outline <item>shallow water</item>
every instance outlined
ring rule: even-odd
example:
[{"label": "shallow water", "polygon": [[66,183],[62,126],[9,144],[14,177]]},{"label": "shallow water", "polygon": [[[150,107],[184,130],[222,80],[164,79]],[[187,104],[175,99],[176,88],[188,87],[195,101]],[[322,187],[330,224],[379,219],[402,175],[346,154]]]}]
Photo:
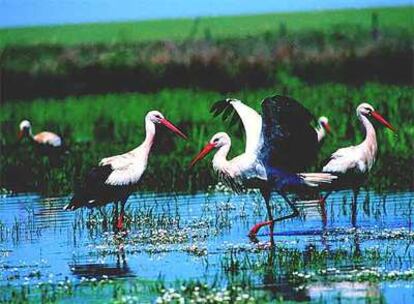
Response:
[{"label": "shallow water", "polygon": [[[414,235],[412,231],[414,192],[387,193],[361,192],[356,205],[351,204],[352,192],[342,191],[333,194],[327,199],[324,221],[320,205],[314,202],[299,202],[301,217],[278,223],[275,230],[276,253],[268,248],[268,230],[264,228],[258,238],[260,243],[253,243],[247,236],[250,226],[266,218],[265,208],[259,195],[252,193],[238,196],[223,192],[201,193],[196,195],[138,194],[131,196],[127,204],[127,222],[128,235],[122,238],[113,236],[111,223],[105,224],[104,218],[111,219],[112,205],[103,210],[105,216],[96,210],[92,212],[86,209],[69,212],[61,210],[69,198],[45,198],[34,194],[4,195],[0,198],[0,288],[7,286],[35,285],[41,282],[57,283],[67,279],[77,284],[87,279],[116,278],[136,278],[146,280],[164,279],[167,283],[180,279],[198,279],[223,286],[236,280],[247,280],[256,287],[270,293],[272,297],[299,300],[329,301],[340,298],[359,302],[368,297],[381,297],[389,302],[414,302],[414,251],[413,247]],[[281,199],[275,196],[274,214],[285,214],[290,211]],[[291,264],[283,262],[284,255],[290,259],[298,255],[302,264],[296,268],[293,281]],[[314,251],[329,253],[322,266],[310,260]],[[373,271],[382,276],[380,280],[354,279],[361,273]],[[323,267],[328,274],[317,273]]]}]

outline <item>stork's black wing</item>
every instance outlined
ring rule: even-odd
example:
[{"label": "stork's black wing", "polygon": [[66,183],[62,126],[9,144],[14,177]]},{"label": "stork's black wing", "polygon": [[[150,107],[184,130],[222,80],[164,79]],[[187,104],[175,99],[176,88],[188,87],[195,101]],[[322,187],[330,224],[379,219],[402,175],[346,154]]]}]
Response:
[{"label": "stork's black wing", "polygon": [[84,187],[89,189],[90,191],[94,188],[98,188],[103,185],[105,185],[105,182],[109,176],[113,171],[113,170],[110,164],[106,164],[108,165],[99,166],[95,166],[90,170],[85,178],[85,182]]},{"label": "stork's black wing", "polygon": [[259,157],[267,167],[279,168],[291,172],[298,172],[303,170],[317,159],[318,145],[317,135],[311,124],[315,118],[306,108],[297,101],[292,98],[285,96],[276,95],[264,99],[262,103],[262,114],[263,124],[262,131],[264,142]]},{"label": "stork's black wing", "polygon": [[113,171],[110,165],[105,165],[103,166],[97,166],[92,168],[87,174],[84,179],[82,183],[75,188],[75,192],[72,198],[70,203],[64,208],[69,209],[75,209],[83,206],[87,206],[89,203],[94,204],[95,201],[111,200],[111,186],[104,184],[106,180]]}]

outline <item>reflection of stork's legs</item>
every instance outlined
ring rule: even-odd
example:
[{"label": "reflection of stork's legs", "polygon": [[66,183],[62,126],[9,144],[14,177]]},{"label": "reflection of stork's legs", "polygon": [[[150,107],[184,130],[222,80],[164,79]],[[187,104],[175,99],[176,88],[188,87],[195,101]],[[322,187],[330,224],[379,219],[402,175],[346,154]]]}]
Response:
[{"label": "reflection of stork's legs", "polygon": [[107,223],[108,225],[106,213],[104,213],[103,209],[101,209],[105,207],[99,207],[98,209],[101,215],[103,220],[102,225],[103,223],[103,229],[106,230],[107,228]]},{"label": "reflection of stork's legs", "polygon": [[357,227],[356,221],[357,223],[357,197],[359,193],[359,189],[358,188],[354,188],[353,191],[353,198],[351,206],[351,223],[353,228],[357,228],[356,225]]},{"label": "reflection of stork's legs", "polygon": [[353,192],[353,198],[351,206],[351,224],[354,229],[354,242],[355,250],[354,254],[356,257],[360,256],[360,246],[359,235],[357,229],[357,198],[359,193],[359,189],[354,187]]},{"label": "reflection of stork's legs", "polygon": [[328,197],[333,191],[329,191],[322,197],[321,197],[319,201],[320,205],[320,210],[322,222],[322,244],[325,246],[326,250],[329,250],[329,246],[328,245],[326,232],[327,226],[327,218],[326,201]]},{"label": "reflection of stork's legs", "polygon": [[325,231],[327,227],[327,213],[325,201],[321,201],[320,205],[320,209],[322,221],[322,230]]},{"label": "reflection of stork's legs", "polygon": [[117,259],[117,268],[121,268],[121,265],[123,269],[126,269],[127,267],[126,256],[124,248],[124,244],[122,240],[118,246]]},{"label": "reflection of stork's legs", "polygon": [[329,250],[329,248],[327,240],[327,232],[326,234],[327,226],[327,216],[326,203],[326,199],[329,194],[328,194],[321,198],[319,202],[320,204],[319,206],[321,215],[322,223],[322,229],[321,240],[326,250]]},{"label": "reflection of stork's legs", "polygon": [[351,211],[351,224],[353,229],[354,227],[354,243],[355,249],[354,256],[358,257],[361,256],[361,249],[360,245],[359,236],[357,229],[357,225],[358,209],[357,200],[359,192],[359,188],[354,188],[353,191],[354,192],[354,196],[352,200]]},{"label": "reflection of stork's legs", "polygon": [[270,228],[269,226],[270,232],[270,243],[271,247],[274,247],[274,235],[273,237],[274,231],[274,220],[272,215],[272,211],[270,201],[270,192],[268,196],[265,200],[266,202],[267,213],[268,211],[268,217],[270,224]]},{"label": "reflection of stork's legs", "polygon": [[327,226],[327,218],[326,205],[326,201],[328,197],[332,192],[333,191],[329,191],[319,200],[321,213],[322,222],[322,226],[323,230],[325,230]]}]

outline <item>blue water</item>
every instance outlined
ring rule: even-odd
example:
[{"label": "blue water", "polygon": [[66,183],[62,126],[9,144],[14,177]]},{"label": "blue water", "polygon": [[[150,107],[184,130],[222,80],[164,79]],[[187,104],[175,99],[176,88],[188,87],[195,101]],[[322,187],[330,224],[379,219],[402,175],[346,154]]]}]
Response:
[{"label": "blue water", "polygon": [[[238,258],[248,257],[258,263],[266,263],[267,251],[248,251],[266,245],[269,239],[268,230],[264,229],[259,236],[259,243],[253,243],[246,235],[252,225],[264,219],[266,215],[261,197],[256,194],[237,195],[215,192],[210,194],[184,195],[150,194],[130,196],[127,206],[128,235],[120,239],[114,238],[111,227],[105,226],[99,213],[83,209],[71,212],[61,210],[67,201],[67,197],[45,198],[35,194],[13,195],[3,195],[0,199],[0,288],[9,285],[34,285],[41,282],[57,283],[68,279],[76,284],[87,278],[101,278],[105,276],[115,278],[132,277],[153,281],[162,276],[168,283],[180,279],[200,279],[207,282],[218,282],[225,286],[230,279],[223,269],[223,260],[231,252],[238,252]],[[320,205],[310,202],[297,203],[302,213],[300,217],[276,225],[275,238],[276,245],[287,249],[298,250],[304,254],[312,247],[333,252],[341,251],[352,256],[367,249],[375,249],[388,258],[377,261],[367,261],[358,267],[380,267],[384,272],[414,270],[414,256],[412,224],[414,219],[413,209],[414,193],[408,192],[379,194],[372,192],[361,192],[356,208],[352,209],[350,201],[351,192],[341,191],[330,196],[326,205],[326,220],[322,221]],[[298,297],[285,279],[285,275],[275,268],[276,280],[272,281],[261,272],[248,271],[252,281],[258,286],[285,286],[284,291],[277,289],[275,296],[291,297],[295,300],[306,298],[311,300],[334,299],[340,293],[342,298],[355,299],[374,293],[382,295],[390,303],[397,299],[403,299],[407,304],[414,300],[414,282],[409,280],[376,283],[360,282],[354,283],[343,281],[329,283],[318,281],[307,284]],[[355,265],[352,259],[345,259],[337,270],[347,274]],[[274,213],[279,215],[289,211],[283,203],[275,197]],[[103,211],[110,213],[111,205]]]},{"label": "blue water", "polygon": [[172,18],[190,18],[208,16],[251,14],[277,12],[304,11],[330,9],[409,5],[413,4],[412,0],[305,0],[276,1],[272,0],[253,1],[249,0],[195,0],[191,1],[185,0],[124,0],[114,1],[104,0],[100,1],[92,0],[77,1],[73,0],[0,0],[0,27],[8,27],[63,24],[74,23],[137,20]]}]

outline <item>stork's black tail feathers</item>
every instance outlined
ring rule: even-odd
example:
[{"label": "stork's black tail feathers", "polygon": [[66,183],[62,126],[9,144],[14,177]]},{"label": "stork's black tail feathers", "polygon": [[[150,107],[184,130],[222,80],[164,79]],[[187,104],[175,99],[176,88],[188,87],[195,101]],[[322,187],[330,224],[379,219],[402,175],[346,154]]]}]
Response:
[{"label": "stork's black tail feathers", "polygon": [[65,210],[74,210],[81,207],[86,206],[90,208],[95,206],[96,204],[105,200],[109,200],[112,198],[110,194],[113,192],[111,186],[105,184],[105,182],[108,177],[113,171],[110,165],[100,166],[94,167],[88,172],[82,183],[75,189],[74,194],[69,204],[64,207]]},{"label": "stork's black tail feathers", "polygon": [[76,191],[75,192],[69,203],[62,208],[65,210],[73,211],[85,205],[85,202],[87,202],[87,199],[85,191],[82,190],[84,189],[78,189],[80,190]]}]

